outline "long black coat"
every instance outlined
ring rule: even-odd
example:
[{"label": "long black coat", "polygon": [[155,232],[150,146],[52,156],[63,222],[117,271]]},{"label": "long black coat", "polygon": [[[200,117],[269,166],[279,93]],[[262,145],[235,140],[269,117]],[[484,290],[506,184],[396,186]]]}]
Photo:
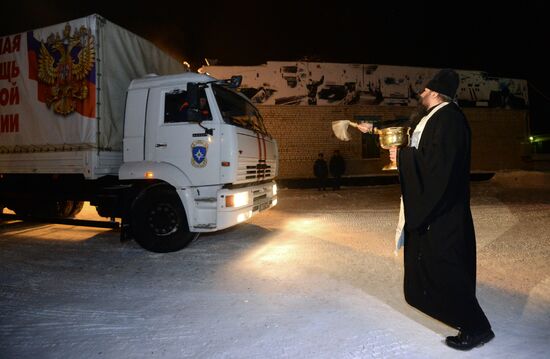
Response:
[{"label": "long black coat", "polygon": [[469,185],[471,133],[466,119],[462,112],[455,104],[451,103],[438,110],[427,122],[417,149],[413,147],[401,148],[398,157],[398,165],[405,212],[405,248],[404,253],[405,269],[404,288],[405,298],[409,304],[431,316],[449,325],[469,332],[491,328],[475,297],[476,279],[476,250],[475,235],[470,207],[470,192]]},{"label": "long black coat", "polygon": [[314,166],[313,168],[315,177],[320,178],[327,178],[328,176],[328,168],[327,164],[325,160],[319,158],[314,162]]},{"label": "long black coat", "polygon": [[340,177],[345,173],[346,167],[346,163],[343,157],[339,154],[333,154],[330,159],[329,163],[329,167],[330,173],[333,177]]}]

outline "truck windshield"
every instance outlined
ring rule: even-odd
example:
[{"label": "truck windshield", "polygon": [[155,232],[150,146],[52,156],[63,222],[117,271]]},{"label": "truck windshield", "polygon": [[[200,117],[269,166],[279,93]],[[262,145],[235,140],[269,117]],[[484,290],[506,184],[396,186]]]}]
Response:
[{"label": "truck windshield", "polygon": [[214,93],[221,113],[224,121],[229,124],[248,129],[267,135],[269,135],[264,125],[263,120],[259,112],[251,102],[246,99],[246,97],[222,86],[213,84],[212,88]]}]

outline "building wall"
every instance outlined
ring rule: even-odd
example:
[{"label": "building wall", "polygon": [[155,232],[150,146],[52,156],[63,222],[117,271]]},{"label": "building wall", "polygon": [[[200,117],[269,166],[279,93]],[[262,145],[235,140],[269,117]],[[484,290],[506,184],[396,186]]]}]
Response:
[{"label": "building wall", "polygon": [[[280,165],[279,178],[305,178],[312,177],[312,166],[319,152],[323,152],[327,161],[335,149],[339,149],[347,163],[346,175],[355,176],[388,173],[380,169],[389,162],[388,151],[380,150],[380,159],[362,159],[361,132],[354,128],[347,129],[352,139],[348,142],[340,141],[334,135],[332,129],[332,120],[353,120],[355,116],[378,116],[383,120],[391,120],[410,116],[411,107],[400,106],[289,106],[259,105],[258,107],[264,118],[267,128],[279,143]],[[472,171],[488,171],[518,169],[524,169],[526,165],[522,158],[526,155],[529,148],[527,143],[528,125],[527,111],[495,108],[465,108],[464,111],[472,129]]]}]

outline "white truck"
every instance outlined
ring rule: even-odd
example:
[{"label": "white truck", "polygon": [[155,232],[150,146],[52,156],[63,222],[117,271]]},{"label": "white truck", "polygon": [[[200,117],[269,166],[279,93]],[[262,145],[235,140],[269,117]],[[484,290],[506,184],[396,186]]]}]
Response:
[{"label": "white truck", "polygon": [[187,72],[185,67],[147,41],[97,15],[93,15],[73,21],[0,38],[0,209],[9,208],[20,218],[70,218],[77,214],[86,200],[95,206],[100,216],[121,219],[122,231],[132,237],[145,249],[156,252],[170,252],[183,248],[200,233],[220,230],[242,222],[277,204],[277,192],[278,150],[276,141],[267,132],[260,114],[251,102],[233,89],[240,82],[238,77],[221,81],[202,74]]}]

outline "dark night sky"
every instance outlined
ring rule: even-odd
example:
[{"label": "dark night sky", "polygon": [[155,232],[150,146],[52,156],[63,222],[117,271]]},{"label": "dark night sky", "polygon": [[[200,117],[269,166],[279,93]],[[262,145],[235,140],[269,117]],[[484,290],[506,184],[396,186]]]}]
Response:
[{"label": "dark night sky", "polygon": [[54,24],[96,13],[152,41],[178,58],[188,60],[194,69],[201,66],[205,57],[218,59],[220,65],[259,65],[271,60],[291,61],[308,59],[312,61],[429,67],[487,71],[490,75],[525,79],[529,81],[532,127],[534,133],[550,133],[550,62],[548,44],[550,32],[544,1],[521,1],[509,6],[496,1],[490,6],[481,1],[428,2],[424,1],[370,1],[366,0],[344,1],[329,0],[323,1],[240,1],[236,0],[191,2],[184,0],[141,3],[118,1],[63,1],[59,0],[39,1],[12,1],[2,5],[2,19],[0,23],[0,35],[6,35]]}]

